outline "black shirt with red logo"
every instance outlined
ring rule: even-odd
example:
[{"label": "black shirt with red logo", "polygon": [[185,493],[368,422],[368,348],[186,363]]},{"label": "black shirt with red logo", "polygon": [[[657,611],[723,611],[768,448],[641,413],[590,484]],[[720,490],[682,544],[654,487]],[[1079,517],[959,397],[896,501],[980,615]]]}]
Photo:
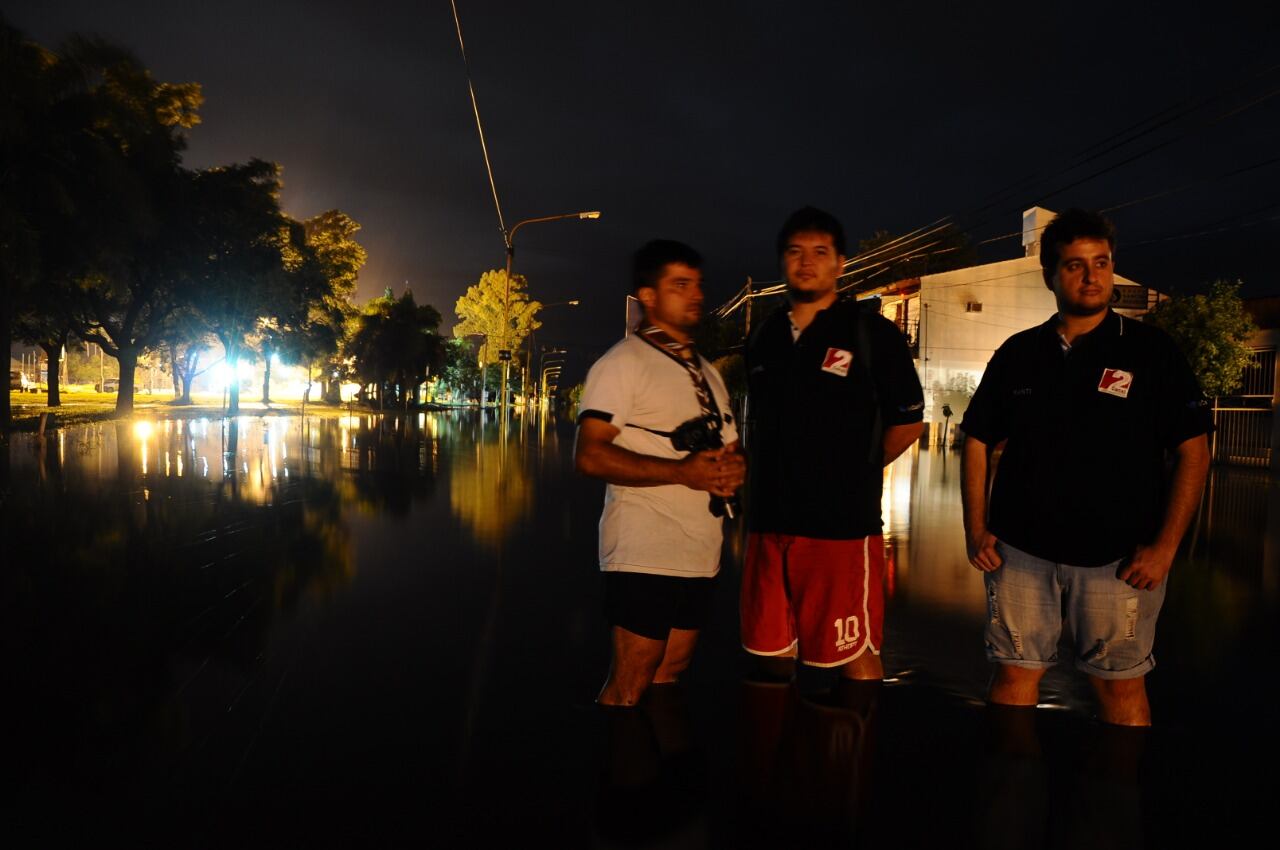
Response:
[{"label": "black shirt with red logo", "polygon": [[994,354],[961,424],[966,434],[992,446],[1007,440],[992,489],[988,526],[994,536],[1041,559],[1075,566],[1102,566],[1131,555],[1136,545],[1152,543],[1159,530],[1165,508],[1166,454],[1184,441],[1212,431],[1211,413],[1192,370],[1172,339],[1159,329],[1109,311],[1103,322],[1064,351],[1056,316],[1040,326],[1013,335]]},{"label": "black shirt with red logo", "polygon": [[752,531],[782,533],[824,539],[856,539],[881,533],[882,429],[922,420],[923,392],[904,336],[893,323],[855,302],[839,302],[818,313],[794,342],[787,308],[774,312],[752,337],[745,355],[749,386],[747,447],[750,454],[749,521]]}]

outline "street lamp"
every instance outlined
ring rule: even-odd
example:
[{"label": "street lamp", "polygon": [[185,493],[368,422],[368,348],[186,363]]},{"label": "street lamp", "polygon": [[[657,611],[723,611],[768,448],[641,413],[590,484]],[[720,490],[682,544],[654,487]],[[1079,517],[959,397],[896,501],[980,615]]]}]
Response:
[{"label": "street lamp", "polygon": [[[534,218],[520,221],[509,230],[503,233],[506,252],[506,272],[504,301],[503,344],[509,346],[510,322],[510,294],[511,276],[514,253],[514,237],[519,228],[527,224],[546,222],[569,219],[592,220],[599,219],[601,215],[600,211],[585,211],[581,212]],[[503,360],[503,374],[501,398],[504,415],[508,405],[508,385],[510,349],[505,348],[507,359]]]},{"label": "street lamp", "polygon": [[543,398],[547,397],[548,380],[552,378],[558,379],[560,377],[563,364],[549,364],[542,370],[541,381],[541,390]]},{"label": "street lamp", "polygon": [[[535,331],[531,329],[525,345],[526,353],[526,361],[522,370],[521,383],[522,394],[528,399],[527,378],[531,373],[531,360],[535,337]],[[577,307],[580,303],[578,299],[570,300],[541,305],[541,311],[554,307],[563,306]],[[535,392],[538,387],[535,382]]]}]

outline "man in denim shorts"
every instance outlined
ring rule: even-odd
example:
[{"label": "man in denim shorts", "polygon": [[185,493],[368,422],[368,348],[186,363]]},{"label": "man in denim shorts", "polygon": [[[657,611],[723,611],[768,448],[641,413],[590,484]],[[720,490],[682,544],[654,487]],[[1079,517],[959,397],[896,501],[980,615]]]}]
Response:
[{"label": "man in denim shorts", "polygon": [[[1075,666],[1088,675],[1100,702],[1102,721],[1116,725],[1150,726],[1144,676],[1152,669],[1155,626],[1175,552],[1199,501],[1208,468],[1207,434],[1213,429],[1207,404],[1184,356],[1164,332],[1112,312],[1114,229],[1097,213],[1072,210],[1057,216],[1042,234],[1040,256],[1045,284],[1055,295],[1059,311],[1044,324],[1011,336],[994,354],[964,418],[963,492],[968,558],[984,575],[988,601],[986,655],[997,664],[987,697],[990,704],[1035,706],[1040,678],[1056,661],[1064,620]],[[987,504],[992,451],[1002,447]],[[1173,476],[1166,475],[1166,455],[1174,457]]]}]

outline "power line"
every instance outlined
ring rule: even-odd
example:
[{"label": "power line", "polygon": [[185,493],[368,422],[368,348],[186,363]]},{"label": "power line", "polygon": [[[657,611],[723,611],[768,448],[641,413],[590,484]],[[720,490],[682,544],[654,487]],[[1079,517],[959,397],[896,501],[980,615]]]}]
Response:
[{"label": "power line", "polygon": [[[908,258],[910,250],[918,257],[929,257],[955,250],[954,246],[928,251],[942,240],[908,248],[912,243],[926,238],[934,232],[950,227],[959,236],[971,236],[991,220],[990,216],[964,227],[953,226],[958,218],[971,219],[995,207],[1014,191],[1069,173],[1167,127],[1175,125],[1201,109],[1280,69],[1280,64],[1274,64],[1258,72],[1246,75],[1214,93],[1186,99],[1163,109],[1081,150],[1064,169],[1029,175],[988,196],[979,206],[960,216],[949,215],[847,260],[842,280],[857,272],[875,271],[869,275],[862,275],[839,289],[845,291],[867,283],[893,264]],[[1278,87],[1220,114],[1204,123],[1148,147],[1039,196],[1041,202],[1122,167],[1266,102],[1280,93]],[[775,295],[785,291],[785,284],[779,282],[751,293],[742,290],[714,312],[726,317],[753,298]],[[1174,194],[1208,181],[1202,180],[1114,205],[1106,210],[1119,209]],[[1222,180],[1273,164],[1280,159],[1276,157],[1224,173],[1213,180]],[[896,247],[901,250],[855,271],[853,267]],[[1022,235],[1021,231],[989,238],[976,243],[975,247]],[[1142,245],[1157,241],[1203,235],[1218,231],[1203,231],[1133,244]],[[980,281],[969,281],[945,286],[963,286]]]},{"label": "power line", "polygon": [[476,96],[472,80],[471,71],[466,53],[460,21],[456,4],[456,0],[451,0],[451,4],[466,76],[469,93],[481,145],[483,157],[500,227],[500,232],[504,234],[504,239],[507,232],[485,139]]}]

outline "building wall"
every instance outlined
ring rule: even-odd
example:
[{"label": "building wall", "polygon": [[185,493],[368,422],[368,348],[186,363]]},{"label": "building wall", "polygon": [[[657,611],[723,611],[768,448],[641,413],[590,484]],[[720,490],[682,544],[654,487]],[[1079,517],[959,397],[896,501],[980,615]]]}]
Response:
[{"label": "building wall", "polygon": [[[944,403],[952,409],[952,424],[958,423],[993,353],[1010,335],[1043,323],[1057,311],[1054,296],[1044,283],[1038,256],[1029,256],[921,277],[918,288],[904,295],[882,294],[882,313],[905,328],[916,352],[917,366],[926,397],[925,421],[942,424]],[[1138,286],[1134,282],[1116,275],[1117,286]],[[1143,310],[1118,310],[1131,316]]]}]

